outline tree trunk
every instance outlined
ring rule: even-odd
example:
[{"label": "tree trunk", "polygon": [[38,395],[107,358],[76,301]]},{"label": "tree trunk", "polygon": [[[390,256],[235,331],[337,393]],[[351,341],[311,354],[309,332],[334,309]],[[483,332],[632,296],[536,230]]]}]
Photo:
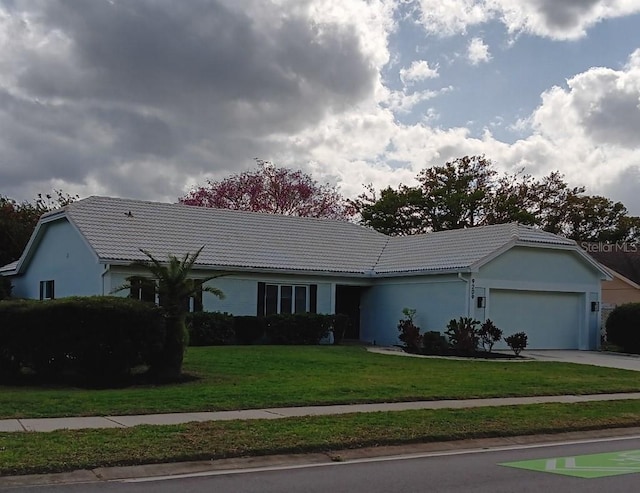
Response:
[{"label": "tree trunk", "polygon": [[185,314],[179,315],[167,315],[166,320],[166,332],[164,346],[151,366],[150,373],[159,380],[166,381],[178,380],[181,376],[184,353],[187,342],[187,332],[185,322]]}]

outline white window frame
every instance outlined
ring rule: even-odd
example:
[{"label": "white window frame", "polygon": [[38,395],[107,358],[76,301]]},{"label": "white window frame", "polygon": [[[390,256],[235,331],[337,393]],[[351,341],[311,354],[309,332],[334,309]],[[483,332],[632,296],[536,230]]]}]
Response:
[{"label": "white window frame", "polygon": [[[311,305],[310,300],[311,286],[306,284],[289,284],[285,283],[281,284],[275,283],[265,283],[264,304],[265,315],[268,315],[268,304],[267,299],[269,287],[275,286],[277,288],[276,309],[276,314],[282,314],[282,287],[290,287],[292,291],[291,300],[291,311],[287,312],[292,314],[301,313],[309,313]],[[296,312],[296,288],[305,288],[305,302],[304,311],[300,312]]]}]

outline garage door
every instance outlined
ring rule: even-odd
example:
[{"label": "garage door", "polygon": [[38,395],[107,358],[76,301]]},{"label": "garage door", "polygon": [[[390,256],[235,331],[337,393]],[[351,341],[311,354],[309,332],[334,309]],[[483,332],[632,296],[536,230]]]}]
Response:
[{"label": "garage door", "polygon": [[570,293],[528,291],[496,290],[491,289],[490,294],[488,316],[498,327],[502,329],[505,336],[517,332],[524,331],[528,337],[528,349],[578,349],[581,316],[582,294]]}]

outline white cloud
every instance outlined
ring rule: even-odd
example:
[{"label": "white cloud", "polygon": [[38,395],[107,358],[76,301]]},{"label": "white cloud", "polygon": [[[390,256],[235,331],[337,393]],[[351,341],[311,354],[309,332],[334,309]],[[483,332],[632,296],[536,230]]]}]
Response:
[{"label": "white cloud", "polygon": [[419,0],[420,10],[419,14],[421,23],[429,33],[439,35],[450,35],[466,32],[467,27],[479,24],[486,22],[492,18],[494,14],[493,10],[485,1],[469,0]]},{"label": "white cloud", "polygon": [[410,85],[415,82],[438,77],[439,75],[438,70],[439,66],[430,67],[428,62],[424,60],[420,60],[416,61],[413,61],[409,68],[402,68],[400,71],[400,78],[405,85]]},{"label": "white cloud", "polygon": [[621,71],[602,67],[590,69],[573,77],[567,81],[567,88],[554,87],[543,94],[543,103],[533,115],[532,124],[537,131],[552,138],[565,138],[579,135],[589,140],[593,145],[620,146],[630,149],[640,148],[640,78],[640,49],[630,55],[628,62]]},{"label": "white cloud", "polygon": [[[514,171],[524,166],[538,177],[560,168],[572,185],[588,185],[591,193],[606,193],[640,215],[640,198],[628,181],[639,177],[640,141],[636,130],[640,127],[640,49],[631,55],[623,69],[594,68],[569,78],[566,87],[549,88],[536,111],[516,124],[523,138],[511,144],[499,141],[488,131],[474,138],[468,128],[438,128],[436,111],[426,107],[422,121],[406,125],[397,116],[452,88],[429,91],[394,91],[384,86],[380,72],[390,59],[389,35],[394,29],[394,0],[243,0],[202,0],[198,3],[161,1],[112,4],[128,6],[126,12],[113,11],[107,2],[82,4],[87,11],[63,2],[14,2],[10,5],[24,5],[24,10],[0,11],[0,172],[1,193],[23,200],[54,187],[83,195],[94,193],[173,201],[190,186],[209,177],[217,179],[253,166],[251,158],[256,156],[312,172],[316,179],[339,185],[344,194],[353,198],[362,192],[362,184],[371,183],[378,187],[412,182],[419,169],[468,154],[486,154],[502,169]],[[512,32],[527,31],[550,37],[573,37],[593,23],[639,7],[632,1],[567,0],[559,7],[549,0],[421,0],[425,26],[440,34],[457,32],[492,19],[502,19]],[[421,59],[404,71],[405,84],[421,80],[438,69]],[[136,29],[129,29],[127,11],[148,8],[134,20]],[[624,197],[615,195],[623,177],[627,186]],[[162,22],[174,25],[170,41],[167,37]],[[31,5],[44,6],[36,15],[30,12]],[[478,61],[491,57],[480,49]]]},{"label": "white cloud", "polygon": [[467,51],[467,57],[471,64],[476,65],[481,63],[490,61],[492,57],[489,51],[489,46],[483,42],[482,38],[474,37],[469,43]]},{"label": "white cloud", "polygon": [[433,90],[415,91],[411,93],[408,93],[404,91],[390,91],[386,99],[379,102],[383,107],[387,107],[394,112],[409,113],[414,107],[420,103],[434,98],[441,94],[451,91],[453,88],[449,86],[438,90]]},{"label": "white cloud", "polygon": [[563,40],[580,38],[586,34],[587,29],[604,20],[640,12],[640,3],[636,0],[419,0],[420,10],[420,20],[427,32],[438,35],[450,35],[458,33],[465,33],[468,27],[485,23],[491,20],[497,20],[503,23],[512,34],[524,32],[540,36]]},{"label": "white cloud", "polygon": [[53,0],[38,2],[17,0],[0,4],[0,129],[0,173],[1,193],[27,200],[61,182],[70,193],[101,193],[173,200],[196,178],[224,176],[252,166],[252,156],[268,157],[273,136],[298,134],[309,128],[318,128],[326,118],[348,112],[362,102],[374,101],[381,89],[380,70],[389,60],[388,35],[394,28],[394,0],[272,0],[203,0],[196,2],[147,1],[74,4]]}]

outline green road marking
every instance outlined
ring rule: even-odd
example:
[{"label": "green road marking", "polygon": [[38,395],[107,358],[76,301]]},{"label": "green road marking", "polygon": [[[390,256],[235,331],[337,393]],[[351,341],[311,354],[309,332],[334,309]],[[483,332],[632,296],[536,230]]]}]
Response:
[{"label": "green road marking", "polygon": [[595,478],[635,473],[640,472],[640,450],[618,452],[544,459],[502,463],[498,465],[530,470],[559,474],[583,478]]}]

